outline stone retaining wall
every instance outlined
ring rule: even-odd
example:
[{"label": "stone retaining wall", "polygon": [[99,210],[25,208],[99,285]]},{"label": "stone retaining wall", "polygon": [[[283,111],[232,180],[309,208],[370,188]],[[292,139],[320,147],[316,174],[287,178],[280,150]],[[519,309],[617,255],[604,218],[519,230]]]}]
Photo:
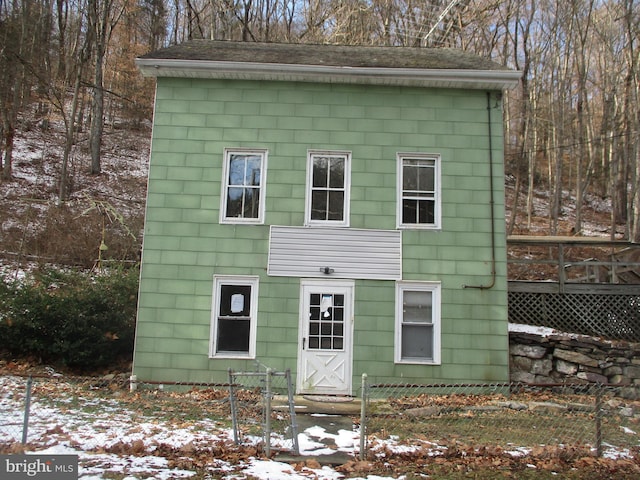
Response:
[{"label": "stone retaining wall", "polygon": [[562,383],[566,382],[583,383],[604,383],[635,386],[636,392],[640,386],[640,343],[633,343],[622,341],[612,341],[579,335],[565,334],[543,334],[515,331],[510,331],[510,380],[514,382],[537,383]]}]

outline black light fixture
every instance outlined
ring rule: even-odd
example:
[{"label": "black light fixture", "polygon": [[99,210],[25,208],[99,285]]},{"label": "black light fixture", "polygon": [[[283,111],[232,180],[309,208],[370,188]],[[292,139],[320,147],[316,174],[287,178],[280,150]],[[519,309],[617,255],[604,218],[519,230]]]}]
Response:
[{"label": "black light fixture", "polygon": [[332,273],[334,273],[334,269],[327,266],[323,267],[320,267],[320,271],[326,275],[328,275]]}]

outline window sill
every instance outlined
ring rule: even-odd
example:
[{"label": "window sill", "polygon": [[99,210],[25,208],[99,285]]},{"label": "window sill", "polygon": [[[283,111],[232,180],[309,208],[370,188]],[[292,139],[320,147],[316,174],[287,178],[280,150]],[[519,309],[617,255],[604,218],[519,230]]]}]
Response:
[{"label": "window sill", "polygon": [[304,225],[306,227],[318,227],[333,228],[331,227],[340,228],[348,228],[351,226],[347,223],[342,222],[320,221],[313,221],[311,222],[305,222]]},{"label": "window sill", "polygon": [[261,220],[257,220],[251,219],[252,220],[240,219],[221,219],[220,224],[244,225],[263,225],[265,221]]},{"label": "window sill", "polygon": [[404,359],[402,360],[397,360],[396,359],[395,364],[402,365],[418,365],[433,366],[437,366],[442,365],[440,361],[417,359]]},{"label": "window sill", "polygon": [[423,230],[438,231],[442,231],[442,230],[441,226],[437,225],[427,225],[411,224],[409,225],[398,225],[397,228],[403,230]]},{"label": "window sill", "polygon": [[256,358],[255,355],[247,354],[235,354],[226,352],[222,352],[213,355],[209,354],[209,359],[213,360],[228,359],[253,360]]}]

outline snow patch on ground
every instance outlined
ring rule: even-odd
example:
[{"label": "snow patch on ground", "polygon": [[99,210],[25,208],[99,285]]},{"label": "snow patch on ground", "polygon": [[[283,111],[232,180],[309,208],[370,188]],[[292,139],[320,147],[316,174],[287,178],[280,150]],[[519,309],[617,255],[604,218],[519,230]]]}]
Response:
[{"label": "snow patch on ground", "polygon": [[[172,422],[159,422],[153,418],[135,417],[115,400],[97,398],[91,399],[71,398],[59,408],[52,408],[35,399],[31,404],[29,430],[30,454],[70,454],[79,456],[79,479],[90,480],[112,478],[114,474],[125,474],[128,479],[152,478],[161,480],[189,478],[198,473],[194,471],[171,467],[167,459],[154,454],[159,448],[206,450],[217,442],[232,442],[233,432],[211,420],[191,420],[180,427]],[[283,479],[304,480],[311,478],[322,480],[335,480],[344,477],[340,473],[326,466],[318,469],[304,468],[297,473],[289,463],[254,458],[242,465],[233,465],[223,460],[212,458],[207,468],[216,478],[239,479],[248,475],[265,480]],[[14,443],[21,441],[21,425],[24,406],[25,378],[4,376],[0,380],[0,442]],[[337,435],[327,433],[323,428],[315,426],[307,429],[298,436],[301,454],[315,457],[336,453],[316,440],[330,438],[343,451],[356,455],[356,447],[359,443],[359,432],[340,430]],[[109,453],[109,449],[125,452],[135,450],[137,454]],[[248,437],[244,439],[258,444],[262,439],[257,437]],[[368,480],[395,478],[391,477],[364,477]]]}]

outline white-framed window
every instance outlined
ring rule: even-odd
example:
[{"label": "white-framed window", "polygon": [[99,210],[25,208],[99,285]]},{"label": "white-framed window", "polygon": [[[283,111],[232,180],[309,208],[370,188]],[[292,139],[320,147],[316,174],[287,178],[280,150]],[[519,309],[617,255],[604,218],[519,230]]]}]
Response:
[{"label": "white-framed window", "polygon": [[260,224],[264,223],[264,215],[267,156],[267,150],[261,149],[225,149],[224,154],[220,219],[220,223],[239,223]]},{"label": "white-framed window", "polygon": [[441,287],[439,282],[396,282],[396,322],[395,345],[395,363],[428,364],[440,364],[440,328],[441,324],[440,311],[440,295]]},{"label": "white-framed window", "polygon": [[212,314],[210,341],[210,357],[223,358],[255,358],[257,319],[258,277],[242,276],[214,275]]},{"label": "white-framed window", "polygon": [[323,151],[310,150],[308,154],[307,181],[306,212],[305,218],[307,225],[320,225],[349,226],[349,207],[350,185],[351,153],[339,151]]},{"label": "white-framed window", "polygon": [[412,228],[439,229],[441,225],[440,156],[432,154],[408,153],[399,153],[397,157],[398,171],[398,210],[397,215],[399,228]]}]

